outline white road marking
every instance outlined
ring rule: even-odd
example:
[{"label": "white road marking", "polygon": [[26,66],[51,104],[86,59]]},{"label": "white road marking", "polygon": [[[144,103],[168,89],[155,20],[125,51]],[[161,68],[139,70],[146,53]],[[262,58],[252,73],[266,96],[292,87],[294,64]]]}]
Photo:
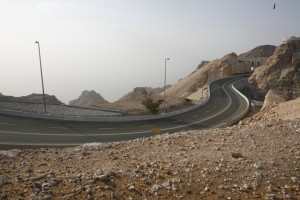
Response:
[{"label": "white road marking", "polygon": [[144,128],[149,127],[153,127],[155,125],[145,125],[140,127]]},{"label": "white road marking", "polygon": [[100,130],[114,130],[116,128],[97,128]]},{"label": "white road marking", "polygon": [[151,131],[132,132],[119,133],[105,134],[73,134],[60,134],[42,133],[32,133],[20,132],[4,131],[0,131],[0,133],[16,134],[21,135],[27,135],[44,136],[68,136],[77,137],[94,136],[101,136],[124,135],[129,135],[145,133],[152,133],[152,129]]},{"label": "white road marking", "polygon": [[48,127],[51,129],[69,129],[66,127]]},{"label": "white road marking", "polygon": [[32,133],[20,132],[4,131],[0,131],[0,133],[4,133],[15,134],[24,135],[28,135],[43,136],[81,136],[83,135],[75,134],[55,134],[39,133]]},{"label": "white road marking", "polygon": [[[197,124],[212,118],[224,112],[231,106],[232,102],[232,100],[230,96],[225,88],[226,87],[224,87],[227,82],[226,81],[223,85],[223,88],[230,100],[230,102],[228,106],[224,109],[214,115],[211,116],[202,120],[188,124],[175,127],[168,128],[162,129],[160,130],[165,131],[175,129],[182,128],[193,125]],[[229,80],[228,82],[230,82]]]},{"label": "white road marking", "polygon": [[15,126],[16,126],[16,124],[4,123],[0,123],[0,125]]}]

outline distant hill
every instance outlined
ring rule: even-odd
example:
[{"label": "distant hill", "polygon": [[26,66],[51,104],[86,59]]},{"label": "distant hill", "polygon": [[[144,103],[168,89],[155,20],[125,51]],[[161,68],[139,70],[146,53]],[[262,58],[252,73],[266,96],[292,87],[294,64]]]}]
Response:
[{"label": "distant hill", "polygon": [[116,102],[120,103],[132,101],[139,100],[148,94],[148,92],[146,88],[144,87],[137,87],[133,89],[134,90],[128,93],[122,97],[117,101]]},{"label": "distant hill", "polygon": [[[18,102],[29,103],[43,103],[43,95],[41,94],[36,94],[34,93],[27,96],[15,97],[11,96],[7,96],[0,94],[0,101]],[[57,99],[54,95],[51,95],[45,94],[46,103],[49,104],[55,105],[59,105],[63,104],[62,102]]]},{"label": "distant hill", "polygon": [[[141,102],[145,97],[147,95],[153,96],[153,97],[158,95],[165,90],[164,89],[162,86],[162,88],[158,87],[159,88],[143,87],[137,87],[132,90],[134,91],[131,91],[122,97],[117,101],[114,103],[123,103],[135,101]],[[165,87],[168,88],[172,86],[168,85]]]},{"label": "distant hill", "polygon": [[103,104],[107,104],[108,102],[98,93],[93,90],[92,91],[84,90],[80,96],[76,99],[69,102],[69,105],[74,106],[91,107],[95,106],[96,105]]},{"label": "distant hill", "polygon": [[241,58],[246,58],[263,57],[270,57],[274,52],[276,48],[276,46],[272,45],[261,45],[263,46],[259,46],[245,53],[240,54],[238,57]]}]

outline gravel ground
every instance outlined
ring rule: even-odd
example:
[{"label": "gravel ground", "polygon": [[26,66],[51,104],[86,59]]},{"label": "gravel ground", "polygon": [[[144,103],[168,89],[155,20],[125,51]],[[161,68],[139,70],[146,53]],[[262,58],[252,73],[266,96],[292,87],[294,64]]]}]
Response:
[{"label": "gravel ground", "polygon": [[[52,115],[61,115],[76,116],[80,116],[101,117],[105,117],[110,116],[108,117],[114,116],[118,117],[123,115],[123,113],[121,112],[111,110],[105,110],[89,108],[79,107],[64,105],[47,105],[47,112]],[[0,101],[0,109],[16,110],[17,111],[33,113],[37,113],[44,114],[45,110],[43,109],[45,109],[43,104],[35,103],[10,102]]]},{"label": "gravel ground", "polygon": [[[274,106],[264,113],[259,113],[238,125],[221,129],[211,129],[203,131],[185,131],[173,134],[167,134],[121,142],[109,143],[88,144],[72,148],[61,149],[55,148],[48,149],[0,151],[0,199],[228,199],[300,199],[300,114],[295,108],[300,105],[298,100],[286,105]],[[282,116],[287,109],[292,109],[288,112],[292,118]]]}]

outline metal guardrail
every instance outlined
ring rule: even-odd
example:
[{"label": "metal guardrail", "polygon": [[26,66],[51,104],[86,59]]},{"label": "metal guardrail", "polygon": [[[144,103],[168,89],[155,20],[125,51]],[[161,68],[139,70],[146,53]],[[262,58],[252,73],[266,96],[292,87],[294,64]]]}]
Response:
[{"label": "metal guardrail", "polygon": [[239,80],[237,81],[232,84],[232,88],[243,98],[244,98],[247,103],[247,106],[245,110],[237,116],[236,117],[227,119],[226,122],[218,126],[219,127],[226,127],[231,126],[242,119],[249,111],[250,109],[250,100],[243,94],[239,91],[235,85],[239,84],[239,83],[244,80]]},{"label": "metal guardrail", "polygon": [[234,118],[232,122],[235,123],[240,120],[249,112],[250,108],[250,102],[248,98],[237,89],[236,88],[234,85],[243,80],[238,80],[240,81],[236,81],[233,85],[233,89],[245,99],[247,103],[247,107],[245,111],[244,109],[244,112],[240,114],[240,115],[235,118]]}]

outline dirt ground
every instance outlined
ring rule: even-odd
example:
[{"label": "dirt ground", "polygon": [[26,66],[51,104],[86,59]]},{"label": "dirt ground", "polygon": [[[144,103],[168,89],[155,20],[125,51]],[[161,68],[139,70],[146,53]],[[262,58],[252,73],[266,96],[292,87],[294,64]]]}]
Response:
[{"label": "dirt ground", "polygon": [[300,199],[300,99],[273,106],[262,113],[260,112],[234,126],[220,129],[212,129],[201,131],[185,131],[177,133],[161,135],[129,141],[109,143],[93,143],[71,148],[54,148],[30,150],[20,150],[0,151],[0,199],[144,199],[242,199]]}]

